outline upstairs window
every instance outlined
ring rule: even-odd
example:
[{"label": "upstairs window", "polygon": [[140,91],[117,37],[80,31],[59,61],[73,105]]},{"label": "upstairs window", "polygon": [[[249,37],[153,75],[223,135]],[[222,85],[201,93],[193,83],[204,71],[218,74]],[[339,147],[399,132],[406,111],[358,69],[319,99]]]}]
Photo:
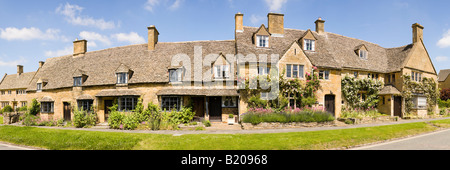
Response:
[{"label": "upstairs window", "polygon": [[305,39],[304,42],[304,50],[309,51],[315,51],[315,40]]},{"label": "upstairs window", "polygon": [[367,59],[368,53],[368,52],[364,50],[360,50],[359,53],[359,57],[362,59]]},{"label": "upstairs window", "polygon": [[74,78],[74,82],[73,86],[76,87],[82,86],[82,77],[74,77],[73,80]]},{"label": "upstairs window", "polygon": [[266,67],[260,66],[258,68],[258,75],[269,75],[270,73],[270,67]]},{"label": "upstairs window", "polygon": [[229,78],[229,74],[230,70],[229,69],[229,65],[217,65],[215,66],[214,66],[213,70],[214,78],[217,79],[224,79]]},{"label": "upstairs window", "polygon": [[411,74],[411,79],[412,81],[421,82],[422,78],[422,73],[420,73],[412,71]]},{"label": "upstairs window", "polygon": [[181,82],[182,73],[182,69],[170,69],[169,72],[169,78],[170,76],[169,81],[172,82]]},{"label": "upstairs window", "polygon": [[128,82],[128,73],[117,73],[117,84],[127,84]]},{"label": "upstairs window", "polygon": [[37,83],[37,91],[42,91],[42,83]]},{"label": "upstairs window", "polygon": [[287,64],[286,67],[286,76],[290,78],[304,78],[304,67],[303,65],[293,64]]},{"label": "upstairs window", "polygon": [[319,79],[325,80],[329,80],[330,71],[328,70],[322,70],[320,71],[319,72]]},{"label": "upstairs window", "polygon": [[261,35],[257,35],[256,37],[256,41],[257,47],[269,47],[269,36]]}]

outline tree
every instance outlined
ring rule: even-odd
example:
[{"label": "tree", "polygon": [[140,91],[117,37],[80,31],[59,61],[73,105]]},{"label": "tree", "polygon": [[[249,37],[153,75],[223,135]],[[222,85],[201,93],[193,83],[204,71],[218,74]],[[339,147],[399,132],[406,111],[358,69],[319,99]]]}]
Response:
[{"label": "tree", "polygon": [[40,103],[35,99],[33,99],[31,105],[31,107],[29,109],[29,113],[32,115],[37,116],[35,115],[39,114],[40,110]]},{"label": "tree", "polygon": [[442,101],[446,101],[450,99],[450,88],[443,88],[440,92],[440,98]]}]

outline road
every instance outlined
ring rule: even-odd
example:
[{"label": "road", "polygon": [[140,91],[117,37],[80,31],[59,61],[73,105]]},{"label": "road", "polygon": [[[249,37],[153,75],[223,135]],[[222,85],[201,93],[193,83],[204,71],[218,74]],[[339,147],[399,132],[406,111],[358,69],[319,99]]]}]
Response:
[{"label": "road", "polygon": [[450,129],[446,130],[440,131],[422,135],[412,137],[383,143],[372,145],[354,148],[349,150],[450,150]]},{"label": "road", "polygon": [[23,147],[18,146],[10,144],[4,143],[2,143],[0,141],[0,150],[34,150],[34,149]]}]

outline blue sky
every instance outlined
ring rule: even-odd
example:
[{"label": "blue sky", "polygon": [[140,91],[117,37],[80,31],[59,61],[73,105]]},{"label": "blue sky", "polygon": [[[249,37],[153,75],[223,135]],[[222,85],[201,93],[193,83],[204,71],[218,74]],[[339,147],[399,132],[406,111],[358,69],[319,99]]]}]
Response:
[{"label": "blue sky", "polygon": [[74,51],[72,42],[76,39],[88,39],[88,51],[98,50],[120,46],[143,43],[147,43],[147,26],[155,25],[160,33],[159,42],[171,42],[205,40],[229,40],[234,39],[234,15],[238,12],[244,13],[244,26],[254,26],[267,25],[267,12],[276,12],[285,14],[285,27],[305,30],[310,29],[314,30],[314,21],[319,17],[325,20],[325,31],[368,41],[387,48],[401,46],[412,43],[412,34],[411,25],[417,22],[424,26],[424,42],[427,49],[437,71],[444,69],[450,69],[450,14],[449,9],[450,1],[388,0],[338,0],[204,0],[77,0],[47,0],[43,1],[29,0],[0,0],[0,74],[15,74],[17,64],[24,65],[24,72],[36,71],[39,61],[44,61],[48,58],[70,54]]}]

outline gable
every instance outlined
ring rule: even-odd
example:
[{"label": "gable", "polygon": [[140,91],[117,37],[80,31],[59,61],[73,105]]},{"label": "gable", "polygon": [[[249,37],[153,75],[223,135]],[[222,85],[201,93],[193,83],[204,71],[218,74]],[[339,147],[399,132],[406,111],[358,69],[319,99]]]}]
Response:
[{"label": "gable", "polygon": [[406,67],[419,70],[430,73],[435,74],[437,74],[431,60],[425,47],[422,41],[415,43],[413,48],[408,55],[408,56],[404,62],[404,67]]},{"label": "gable", "polygon": [[297,64],[304,65],[305,71],[309,72],[310,70],[308,69],[312,68],[312,64],[313,65],[310,60],[306,55],[300,46],[297,42],[294,42],[290,47],[283,55],[282,57],[279,61],[279,65],[280,71],[281,73],[285,68],[287,63],[288,64]]},{"label": "gable", "polygon": [[264,25],[263,23],[255,33],[255,35],[265,35],[270,36],[270,34]]}]

